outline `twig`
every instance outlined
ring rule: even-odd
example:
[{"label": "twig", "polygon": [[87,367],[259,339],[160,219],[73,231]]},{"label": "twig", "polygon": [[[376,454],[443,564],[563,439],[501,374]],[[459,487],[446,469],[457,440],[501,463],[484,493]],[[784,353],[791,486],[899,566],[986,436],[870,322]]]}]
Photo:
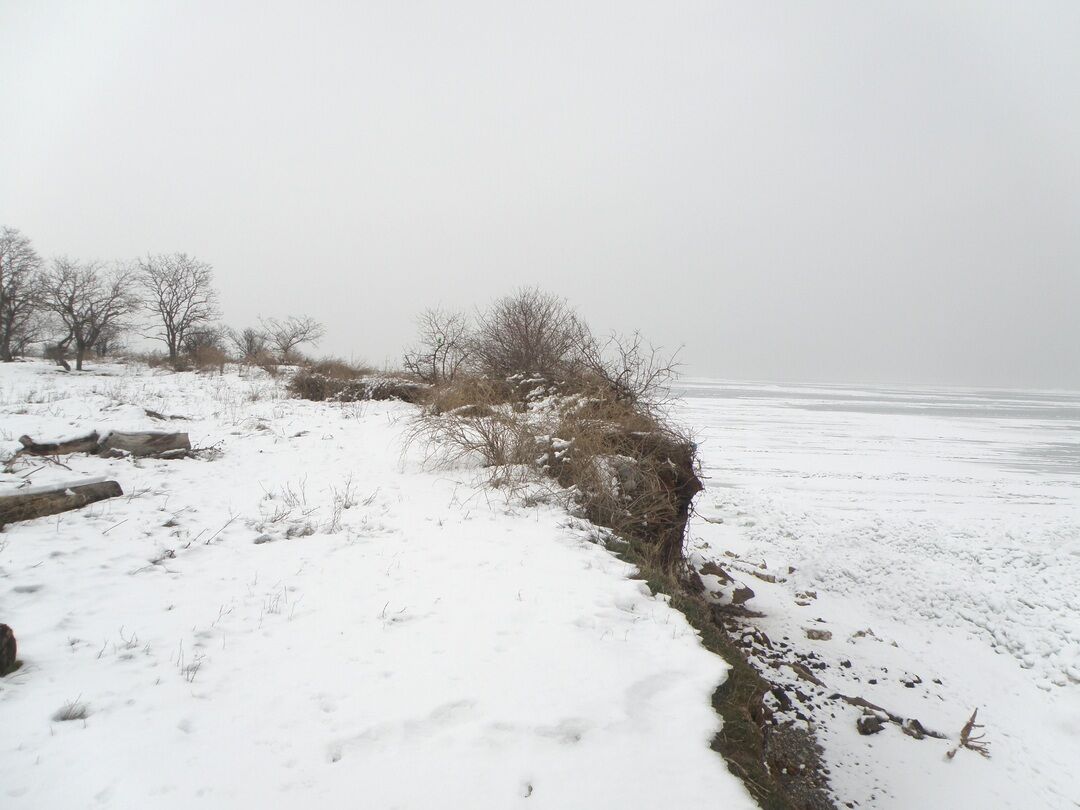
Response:
[{"label": "twig", "polygon": [[953,759],[958,750],[962,747],[976,752],[989,759],[988,742],[982,742],[985,734],[972,735],[973,731],[985,727],[981,724],[976,724],[976,720],[978,709],[976,708],[967,722],[962,729],[960,735],[960,740],[957,746],[945,754],[949,760]]}]

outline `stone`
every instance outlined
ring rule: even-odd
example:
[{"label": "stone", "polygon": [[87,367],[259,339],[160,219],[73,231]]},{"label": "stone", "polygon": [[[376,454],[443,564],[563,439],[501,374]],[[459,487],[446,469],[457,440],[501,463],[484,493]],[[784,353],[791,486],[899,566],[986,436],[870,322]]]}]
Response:
[{"label": "stone", "polygon": [[0,676],[4,676],[13,671],[17,668],[16,664],[17,646],[15,636],[11,627],[5,624],[0,624]]},{"label": "stone", "polygon": [[856,722],[857,729],[860,734],[866,736],[878,733],[884,729],[885,724],[885,720],[876,714],[868,713],[860,716]]}]

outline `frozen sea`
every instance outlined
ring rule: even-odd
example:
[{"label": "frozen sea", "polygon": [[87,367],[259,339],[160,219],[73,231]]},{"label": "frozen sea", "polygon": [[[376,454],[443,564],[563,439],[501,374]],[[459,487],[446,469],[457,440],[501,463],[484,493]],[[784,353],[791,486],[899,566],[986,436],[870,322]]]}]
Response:
[{"label": "frozen sea", "polygon": [[733,383],[694,379],[682,381],[679,417],[694,428],[700,441],[708,489],[702,503],[739,510],[750,547],[765,557],[781,557],[819,587],[845,593],[882,612],[960,629],[1015,657],[1043,689],[1080,684],[1080,393],[1070,392]]},{"label": "frozen sea", "polygon": [[[757,594],[749,605],[761,613],[755,625],[824,662],[822,696],[834,691],[858,695],[949,734],[948,741],[914,741],[895,728],[867,738],[855,730],[857,711],[832,709],[817,716],[817,734],[840,803],[889,810],[917,807],[1080,809],[1080,561],[1080,393],[756,384],[690,380],[684,382],[676,415],[697,432],[707,489],[696,502],[699,515],[692,524],[691,550],[724,562],[728,553],[782,575],[775,585],[744,578]],[[973,709],[978,709],[992,758],[963,751],[952,761],[944,755]],[[812,624],[832,630],[832,641],[806,641],[802,630]],[[909,676],[921,676],[922,684],[907,689]],[[806,689],[797,679],[787,688]]]}]

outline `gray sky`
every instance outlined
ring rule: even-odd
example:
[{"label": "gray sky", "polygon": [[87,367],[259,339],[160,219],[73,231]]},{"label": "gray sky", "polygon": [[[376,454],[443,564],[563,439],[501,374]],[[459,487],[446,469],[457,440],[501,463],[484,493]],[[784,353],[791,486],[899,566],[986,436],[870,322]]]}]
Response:
[{"label": "gray sky", "polygon": [[164,3],[50,2],[0,2],[0,222],[21,228],[43,253],[107,259],[180,249],[214,264],[228,324],[245,325],[260,314],[311,313],[329,326],[323,350],[378,362],[397,359],[419,309],[437,304],[468,309],[524,284],[537,284],[570,298],[597,329],[642,330],[660,345],[685,345],[686,372],[738,378],[1080,387],[1080,2],[596,2]]}]

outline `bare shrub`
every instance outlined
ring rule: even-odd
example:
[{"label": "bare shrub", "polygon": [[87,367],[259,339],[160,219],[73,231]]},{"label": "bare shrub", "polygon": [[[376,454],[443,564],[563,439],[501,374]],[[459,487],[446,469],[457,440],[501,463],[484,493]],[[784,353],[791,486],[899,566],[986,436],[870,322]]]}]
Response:
[{"label": "bare shrub", "polygon": [[279,364],[275,355],[267,350],[263,350],[256,355],[250,360],[251,364],[262,370],[272,377],[277,377],[280,372]]},{"label": "bare shrub", "polygon": [[294,353],[297,347],[305,344],[316,345],[326,333],[323,325],[309,316],[290,316],[282,320],[271,318],[260,321],[269,345],[276,349],[279,361],[284,365],[297,359]]},{"label": "bare shrub", "polygon": [[324,375],[301,369],[294,374],[287,384],[287,389],[291,395],[301,399],[316,401],[324,401],[331,398],[340,388],[336,381]]},{"label": "bare shrub", "polygon": [[220,326],[206,325],[189,331],[185,337],[183,344],[183,352],[192,367],[200,371],[208,371],[217,370],[220,374],[224,374],[224,368],[229,358],[226,350],[227,332]]},{"label": "bare shrub", "polygon": [[583,372],[596,378],[617,402],[650,408],[660,406],[668,397],[668,386],[677,375],[677,352],[671,355],[664,354],[661,349],[647,342],[638,331],[629,336],[611,335],[603,342],[591,339],[583,341],[582,362]]},{"label": "bare shrub", "polygon": [[534,461],[536,444],[534,435],[518,416],[504,407],[479,416],[464,416],[459,413],[429,414],[415,421],[406,434],[405,447],[418,444],[424,448],[428,461],[446,465],[452,465],[467,462],[479,462],[483,467],[500,468],[510,465],[529,465]]},{"label": "bare shrub", "polygon": [[580,365],[583,345],[590,339],[585,325],[566,300],[535,288],[528,288],[498,300],[480,316],[472,346],[471,365],[483,376],[498,380],[518,376],[531,377],[538,376],[548,380],[557,380],[573,376]]},{"label": "bare shrub", "polygon": [[264,333],[251,327],[240,330],[228,330],[226,336],[232,347],[234,355],[240,363],[255,364],[257,357],[267,350],[267,339]]},{"label": "bare shrub", "polygon": [[427,309],[418,318],[418,344],[404,354],[404,366],[407,371],[414,374],[422,381],[432,384],[452,382],[463,368],[470,355],[472,336],[468,319],[464,314],[436,309]]}]

